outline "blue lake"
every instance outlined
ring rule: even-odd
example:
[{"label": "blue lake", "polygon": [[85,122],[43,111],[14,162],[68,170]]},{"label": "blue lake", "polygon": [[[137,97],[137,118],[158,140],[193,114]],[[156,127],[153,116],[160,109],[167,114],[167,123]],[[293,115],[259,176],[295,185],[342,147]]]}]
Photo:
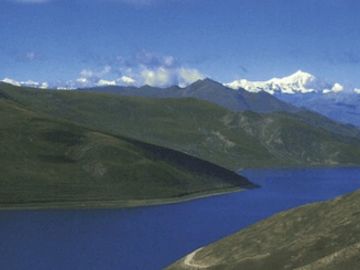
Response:
[{"label": "blue lake", "polygon": [[15,270],[92,270],[130,270],[135,269],[144,270],[161,269],[182,256],[199,247],[219,239],[280,211],[307,203],[333,198],[339,195],[360,189],[360,168],[339,168],[335,169],[290,169],[248,170],[241,172],[255,183],[260,184],[263,188],[207,198],[177,204],[129,209],[97,210],[0,211],[0,269]]}]

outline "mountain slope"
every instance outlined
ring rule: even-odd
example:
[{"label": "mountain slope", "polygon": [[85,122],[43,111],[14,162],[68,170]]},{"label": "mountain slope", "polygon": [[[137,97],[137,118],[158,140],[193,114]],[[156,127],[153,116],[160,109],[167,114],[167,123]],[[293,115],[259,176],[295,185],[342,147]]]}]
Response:
[{"label": "mountain slope", "polygon": [[178,261],[167,269],[215,269],[240,269],[255,270],[259,269],[278,270],[286,269],[309,270],[336,270],[340,269],[357,270],[360,264],[360,217],[359,213],[360,191],[331,201],[313,204],[278,214],[226,238],[201,249]]},{"label": "mountain slope", "polygon": [[312,110],[322,114],[332,119],[345,123],[351,124],[360,127],[360,94],[352,93],[344,93],[338,94],[334,93],[324,94],[320,94],[312,93],[314,94],[298,95],[279,95],[278,97],[286,102]]},{"label": "mountain slope", "polygon": [[230,189],[255,187],[244,178],[223,168],[176,151],[130,139],[101,132],[65,121],[53,119],[45,114],[35,112],[12,100],[6,94],[0,94],[0,161],[1,165],[0,176],[0,207],[29,206],[100,206],[104,205],[125,206],[133,204],[146,204],[148,200],[156,200],[178,198],[204,193],[211,193]]},{"label": "mountain slope", "polygon": [[280,100],[265,92],[257,93],[251,93],[241,89],[235,91],[217,82],[210,79],[203,79],[205,80],[200,80],[184,88],[182,88],[175,86],[165,89],[145,86],[139,88],[133,87],[120,87],[116,86],[108,87],[102,87],[87,89],[82,89],[79,91],[117,94],[129,96],[140,96],[158,98],[183,98],[190,97],[211,102],[233,111],[239,112],[248,110],[262,113],[266,112],[283,111],[294,112],[298,110],[295,106],[290,105]]},{"label": "mountain slope", "polygon": [[150,143],[178,150],[233,170],[246,167],[301,166],[327,166],[360,164],[360,139],[355,130],[334,123],[329,120],[315,119],[313,124],[296,114],[280,113],[260,114],[249,112],[236,113],[204,101],[193,99],[154,99],[139,97],[123,97],[123,96],[73,91],[49,91],[7,86],[2,88],[0,92],[33,110],[45,113],[57,118],[64,119],[97,129],[111,134],[122,135]]},{"label": "mountain slope", "polygon": [[[138,88],[134,87],[120,87],[116,86],[99,88],[83,89],[81,91],[115,94],[120,94],[126,96],[137,96],[161,98],[183,98],[190,97],[211,102],[236,112],[249,111],[264,113],[285,111],[286,112],[297,113],[301,119],[311,124],[315,123],[323,128],[328,128],[332,126],[330,131],[342,134],[351,132],[350,133],[359,135],[359,130],[349,127],[345,128],[338,124],[331,123],[319,114],[320,113],[333,119],[341,121],[345,123],[352,123],[356,124],[358,121],[355,105],[344,108],[347,104],[355,104],[359,95],[354,95],[353,102],[349,103],[350,100],[339,102],[329,97],[336,97],[336,94],[317,94],[318,90],[311,89],[311,84],[317,84],[313,87],[317,89],[331,86],[324,83],[320,83],[313,75],[300,71],[292,75],[281,79],[274,79],[264,85],[267,87],[274,87],[271,91],[263,90],[261,84],[256,86],[255,90],[251,88],[247,91],[238,87],[234,90],[230,89],[215,81],[208,79],[198,81],[185,88],[181,88],[176,86],[164,89],[147,86]],[[276,94],[273,96],[267,92]],[[306,93],[304,94],[293,94],[295,93]],[[278,93],[283,91],[283,95]],[[323,125],[324,120],[327,125]]]},{"label": "mountain slope", "polygon": [[[301,118],[310,124],[316,122],[322,127],[321,122],[316,120],[321,118],[325,120],[319,113],[344,123],[358,124],[357,113],[355,109],[356,105],[350,105],[345,108],[346,104],[355,104],[359,95],[354,95],[353,103],[349,103],[349,100],[341,102],[330,98],[338,95],[332,93],[326,94],[318,93],[321,89],[332,86],[318,80],[318,79],[309,73],[299,71],[289,76],[282,78],[277,78],[264,82],[251,82],[242,80],[227,84],[227,87],[215,81],[208,79],[200,80],[185,88],[175,86],[165,89],[147,86],[138,88],[134,87],[122,87],[116,86],[102,87],[87,89],[81,89],[80,91],[99,93],[118,94],[126,96],[136,96],[162,98],[180,98],[191,97],[211,102],[236,112],[249,111],[264,113],[285,111],[286,112],[297,113]],[[333,123],[330,131],[337,132],[342,132],[344,128],[337,124]],[[359,130],[352,129],[351,133],[359,133]],[[350,127],[347,127],[348,131],[345,131],[348,135]],[[326,120],[328,125],[331,121]],[[229,89],[233,88],[237,90]]]}]

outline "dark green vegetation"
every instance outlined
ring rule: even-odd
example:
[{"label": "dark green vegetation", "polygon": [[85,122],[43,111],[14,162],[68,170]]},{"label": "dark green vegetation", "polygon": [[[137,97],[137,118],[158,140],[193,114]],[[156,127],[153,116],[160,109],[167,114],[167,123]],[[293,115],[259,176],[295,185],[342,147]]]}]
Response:
[{"label": "dark green vegetation", "polygon": [[252,112],[233,112],[219,106],[203,101],[191,98],[175,99],[155,99],[73,91],[56,91],[29,89],[3,85],[1,93],[29,109],[49,115],[54,118],[66,120],[107,133],[131,138],[180,151],[214,163],[233,170],[246,167],[303,166],[331,166],[360,164],[360,141],[359,130],[352,127],[339,124],[312,112],[302,111],[295,113],[276,112],[265,114],[260,114]]},{"label": "dark green vegetation", "polygon": [[[32,110],[32,106],[26,105],[16,99],[10,94],[0,90],[0,161],[1,166],[0,175],[0,207],[29,207],[54,206],[58,203],[65,206],[100,206],[107,203],[117,206],[135,205],[137,200],[144,204],[149,200],[154,200],[174,198],[187,198],[192,195],[198,195],[219,192],[226,190],[255,187],[249,182],[235,173],[218,166],[183,153],[120,136],[102,132],[89,127],[78,125],[62,119],[56,119],[44,113]],[[57,103],[63,94],[52,96],[53,92],[41,92],[46,97],[53,97],[54,102],[66,111],[66,100]],[[50,102],[41,104],[47,108],[52,106]],[[17,91],[27,91],[22,89],[12,89],[8,92]],[[32,100],[36,102],[45,102],[40,98]],[[9,87],[1,85],[0,89]],[[102,104],[105,109],[107,104]]]},{"label": "dark green vegetation", "polygon": [[0,161],[2,165],[0,189],[1,204],[23,203],[58,202],[107,202],[121,201],[126,205],[131,199],[140,201],[185,197],[251,186],[248,181],[222,167],[233,170],[246,167],[297,166],[330,166],[360,164],[360,143],[359,130],[349,126],[341,125],[315,113],[301,111],[294,113],[276,112],[265,114],[250,112],[234,112],[208,102],[192,98],[172,99],[157,99],[72,91],[41,90],[0,84]]},{"label": "dark green vegetation", "polygon": [[331,201],[313,204],[278,214],[226,238],[197,251],[178,261],[167,269],[212,269],[281,270],[289,269],[304,270],[358,270],[360,265],[360,191]]}]

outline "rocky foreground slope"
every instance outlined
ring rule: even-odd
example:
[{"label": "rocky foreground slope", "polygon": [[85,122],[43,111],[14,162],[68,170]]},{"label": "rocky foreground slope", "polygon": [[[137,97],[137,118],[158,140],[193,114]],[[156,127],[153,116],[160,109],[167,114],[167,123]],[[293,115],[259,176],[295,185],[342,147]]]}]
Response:
[{"label": "rocky foreground slope", "polygon": [[169,267],[168,270],[193,269],[212,269],[281,270],[289,269],[304,270],[356,270],[360,268],[360,191],[351,194],[328,202],[316,203],[278,214],[224,239],[193,252]]}]

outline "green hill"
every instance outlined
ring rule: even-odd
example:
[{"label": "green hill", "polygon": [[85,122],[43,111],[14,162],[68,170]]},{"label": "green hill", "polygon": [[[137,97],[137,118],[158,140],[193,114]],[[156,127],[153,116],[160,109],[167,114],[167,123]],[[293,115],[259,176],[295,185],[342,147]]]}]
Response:
[{"label": "green hill", "polygon": [[339,124],[317,114],[306,112],[293,113],[277,112],[265,114],[260,114],[252,112],[233,112],[224,108],[208,102],[190,98],[176,99],[155,99],[140,97],[126,97],[117,95],[68,91],[41,90],[15,87],[3,84],[0,88],[1,93],[14,101],[34,111],[45,113],[59,119],[63,119],[112,134],[125,136],[180,151],[217,164],[233,170],[246,167],[303,166],[331,166],[360,164],[360,142],[359,129]]},{"label": "green hill", "polygon": [[283,270],[287,269],[306,270],[358,270],[360,265],[360,214],[359,210],[360,200],[360,190],[350,195],[338,198],[332,201],[317,203],[281,213],[254,225],[231,236],[196,251],[172,265],[167,269],[176,270],[184,269],[235,270],[239,269],[254,270]]},{"label": "green hill", "polygon": [[1,165],[0,176],[0,207],[46,207],[85,206],[126,206],[153,203],[179,199],[184,199],[188,197],[237,189],[255,187],[250,182],[235,173],[213,164],[176,151],[145,143],[132,139],[113,135],[62,120],[56,120],[43,113],[35,112],[17,102],[13,101],[10,96],[5,93],[0,93],[0,161]]}]

